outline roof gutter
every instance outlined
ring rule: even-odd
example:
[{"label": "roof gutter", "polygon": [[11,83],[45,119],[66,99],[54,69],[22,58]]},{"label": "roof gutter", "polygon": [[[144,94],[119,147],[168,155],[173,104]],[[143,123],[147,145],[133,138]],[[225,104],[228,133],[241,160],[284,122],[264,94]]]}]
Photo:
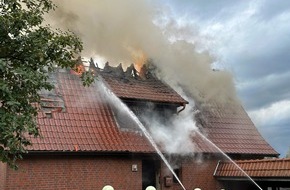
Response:
[{"label": "roof gutter", "polygon": [[[290,181],[289,177],[250,177],[255,181],[272,182],[290,182]],[[233,176],[225,177],[221,177],[217,176],[216,179],[220,181],[248,181],[248,179],[244,177],[237,177]]]}]

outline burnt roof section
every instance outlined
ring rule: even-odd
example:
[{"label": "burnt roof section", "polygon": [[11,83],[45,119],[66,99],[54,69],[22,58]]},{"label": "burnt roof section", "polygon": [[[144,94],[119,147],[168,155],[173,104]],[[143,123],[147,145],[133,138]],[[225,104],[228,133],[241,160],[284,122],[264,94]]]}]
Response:
[{"label": "burnt roof section", "polygon": [[124,99],[131,99],[141,101],[148,101],[161,103],[176,104],[180,106],[189,103],[183,99],[180,95],[169,86],[162,81],[156,78],[151,72],[146,70],[146,66],[144,65],[139,74],[136,70],[132,64],[124,73],[121,63],[118,67],[112,67],[107,63],[104,68],[104,69],[99,72],[99,75],[104,79],[107,84],[111,89],[119,98]]}]

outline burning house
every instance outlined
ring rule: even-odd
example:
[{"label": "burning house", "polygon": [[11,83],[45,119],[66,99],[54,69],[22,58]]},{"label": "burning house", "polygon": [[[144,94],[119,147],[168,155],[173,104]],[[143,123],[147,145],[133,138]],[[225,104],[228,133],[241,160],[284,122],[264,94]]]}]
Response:
[{"label": "burning house", "polygon": [[[217,147],[231,158],[240,161],[235,162],[263,189],[276,189],[280,187],[290,187],[290,159],[278,159],[278,154],[263,138],[255,127],[245,111],[239,104],[221,105],[211,102],[204,106],[199,107],[200,111],[196,115],[196,129],[188,132],[192,145],[185,154],[169,153],[166,149],[165,141],[157,141],[158,147],[171,164],[176,176],[168,169],[146,136],[138,126],[134,119],[129,117],[127,112],[119,108],[118,102],[112,100],[111,96],[117,96],[141,121],[154,138],[151,128],[154,124],[153,118],[159,117],[158,122],[166,126],[171,124],[171,119],[182,112],[188,102],[169,86],[157,78],[145,67],[138,73],[132,65],[124,72],[121,65],[112,68],[108,64],[102,69],[91,67],[99,77],[99,81],[88,87],[83,86],[78,74],[74,71],[60,70],[53,74],[53,80],[55,87],[54,91],[42,93],[42,104],[39,105],[40,110],[37,120],[41,135],[38,139],[31,136],[32,146],[28,147],[28,154],[24,155],[24,159],[18,162],[19,170],[15,172],[5,164],[0,162],[0,189],[101,189],[107,185],[111,185],[117,190],[126,189],[143,190],[150,185],[163,190],[172,190],[183,189],[178,180],[183,184],[185,189],[259,189],[256,185],[218,150]],[[109,88],[109,93],[103,93],[102,83]],[[181,149],[188,144],[180,143],[177,148]],[[183,123],[176,127],[183,129]],[[168,141],[176,141],[175,138]],[[275,159],[263,159],[267,157]]]}]

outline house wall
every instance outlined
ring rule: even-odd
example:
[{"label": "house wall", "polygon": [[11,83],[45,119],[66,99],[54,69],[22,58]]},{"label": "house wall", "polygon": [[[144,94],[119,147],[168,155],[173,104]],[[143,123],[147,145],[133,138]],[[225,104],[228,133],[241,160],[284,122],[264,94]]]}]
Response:
[{"label": "house wall", "polygon": [[[62,156],[58,155],[52,156],[47,155],[45,156],[32,156],[26,157],[18,162],[19,170],[15,171],[6,167],[4,164],[0,165],[1,173],[1,180],[0,190],[6,190],[21,189],[25,190],[36,189],[42,190],[43,189],[97,189],[101,190],[106,185],[112,185],[117,190],[142,190],[142,157],[108,156],[80,156],[72,155]],[[216,189],[220,190],[223,186],[212,176],[215,170],[219,159],[217,158],[211,157],[205,158],[198,162],[196,157],[182,162],[180,175],[180,179],[187,190],[192,190],[198,187],[202,189],[208,189],[212,190]],[[157,173],[156,178],[157,182],[157,187],[159,187],[163,190],[182,190],[180,184],[174,183],[170,186],[165,186],[165,176],[169,176],[173,179],[171,172],[161,160],[161,171]],[[137,164],[138,168],[138,172],[132,172],[132,164]],[[4,179],[2,173],[3,169],[7,168],[6,177],[6,183],[4,183]]]},{"label": "house wall", "polygon": [[[127,189],[134,190],[141,190],[142,186],[142,175],[141,160],[137,160],[133,158],[98,156],[34,156],[26,157],[25,159],[18,162],[19,170],[15,171],[7,168],[7,180],[5,186],[0,188],[7,190],[20,189],[24,190],[39,189],[39,190],[46,189],[75,189],[73,190],[82,189],[96,189],[101,190],[106,185],[110,184],[117,190],[123,190]],[[138,164],[138,172],[132,172],[131,170],[132,164]]]},{"label": "house wall", "polygon": [[[219,160],[213,157],[209,157],[211,158],[204,158],[204,160],[187,163],[184,164],[182,170],[183,177],[182,175],[185,184],[187,188],[192,189],[197,188],[214,190],[217,189],[221,189],[222,185],[215,179],[213,175],[217,165],[218,161]],[[185,175],[187,174],[192,174],[190,175]]]},{"label": "house wall", "polygon": [[7,165],[6,163],[2,163],[0,160],[0,190],[4,189],[5,183],[6,179],[5,181],[6,177],[6,173]]},{"label": "house wall", "polygon": [[[194,158],[186,160],[187,161],[182,161],[182,163],[180,175],[180,179],[187,190],[192,190],[196,188],[200,188],[203,190],[219,190],[221,189],[223,185],[213,177],[213,175],[217,165],[219,159],[214,157],[203,157],[202,159],[198,158]],[[168,170],[165,166],[163,166],[162,177],[162,182],[163,190],[178,190],[182,189],[179,183],[175,183],[170,187],[166,187],[165,184],[164,179],[165,181],[164,176],[172,176]]]}]

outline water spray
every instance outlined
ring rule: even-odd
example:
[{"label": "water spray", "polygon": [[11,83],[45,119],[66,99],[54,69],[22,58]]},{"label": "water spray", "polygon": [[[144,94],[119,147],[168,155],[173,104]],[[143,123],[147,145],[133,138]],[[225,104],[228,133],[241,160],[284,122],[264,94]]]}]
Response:
[{"label": "water spray", "polygon": [[200,132],[201,131],[195,130],[196,133],[200,136],[208,143],[219,151],[224,156],[238,168],[251,182],[261,190],[263,190],[248,174],[235,162],[225,153],[216,145]]},{"label": "water spray", "polygon": [[[146,128],[141,122],[138,117],[134,114],[134,112],[129,109],[126,104],[121,101],[108,87],[103,79],[99,76],[99,78],[98,83],[102,90],[102,91],[106,96],[110,98],[110,101],[114,102],[114,105],[118,107],[118,109],[125,111],[128,115],[137,125],[142,132],[153,147],[164,163],[168,168],[173,175],[184,190],[186,190],[186,189],[180,180],[167,160],[164,155],[160,150],[153,138],[150,134]],[[245,171],[237,164],[225,153],[217,146],[200,132],[201,131],[195,130],[196,133],[200,136],[208,143],[219,151],[224,156],[238,168],[254,185],[258,187],[259,190],[263,190],[262,189]]]},{"label": "water spray", "polygon": [[162,160],[176,179],[183,189],[183,190],[187,190],[186,189],[178,177],[169,163],[163,154],[160,150],[152,137],[148,131],[145,127],[141,122],[137,116],[127,107],[127,105],[122,102],[108,87],[105,83],[99,75],[99,86],[100,86],[107,97],[110,97],[110,100],[116,104],[113,105],[118,106],[118,109],[121,109],[127,113],[130,118],[134,121],[141,130],[145,136],[151,144]]}]

